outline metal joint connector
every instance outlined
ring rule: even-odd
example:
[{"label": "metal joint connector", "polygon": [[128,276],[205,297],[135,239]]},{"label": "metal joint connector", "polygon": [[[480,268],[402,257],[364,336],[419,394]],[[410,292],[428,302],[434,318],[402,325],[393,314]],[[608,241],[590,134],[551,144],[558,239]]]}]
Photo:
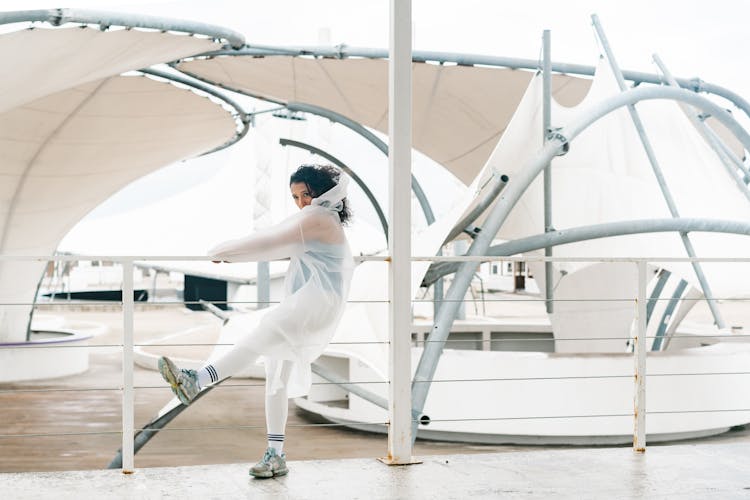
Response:
[{"label": "metal joint connector", "polygon": [[334,47],[335,51],[335,58],[338,59],[344,59],[346,56],[345,52],[346,46],[346,44],[339,44]]},{"label": "metal joint connector", "polygon": [[694,92],[701,92],[705,89],[703,89],[704,85],[704,81],[697,77],[690,80],[689,81],[691,88]]},{"label": "metal joint connector", "polygon": [[557,141],[562,145],[556,156],[562,156],[566,154],[569,150],[569,143],[567,137],[559,132],[563,129],[558,127],[559,128],[550,128],[546,136],[547,141]]}]

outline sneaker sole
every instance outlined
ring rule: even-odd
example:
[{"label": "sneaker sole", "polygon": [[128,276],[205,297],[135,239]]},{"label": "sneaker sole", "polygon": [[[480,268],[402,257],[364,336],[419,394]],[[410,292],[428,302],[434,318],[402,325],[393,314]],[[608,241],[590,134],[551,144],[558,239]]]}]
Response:
[{"label": "sneaker sole", "polygon": [[273,476],[283,476],[285,475],[289,472],[288,468],[281,471],[278,471],[274,472]]},{"label": "sneaker sole", "polygon": [[180,371],[172,361],[165,357],[161,357],[158,361],[158,365],[159,371],[163,378],[170,386],[172,390],[184,406],[185,405],[189,405],[191,401],[184,392],[182,388],[177,381],[177,375]]},{"label": "sneaker sole", "polygon": [[251,470],[248,474],[256,478],[263,479],[267,479],[279,476],[284,476],[289,472],[288,468],[283,470],[267,473],[255,473]]}]

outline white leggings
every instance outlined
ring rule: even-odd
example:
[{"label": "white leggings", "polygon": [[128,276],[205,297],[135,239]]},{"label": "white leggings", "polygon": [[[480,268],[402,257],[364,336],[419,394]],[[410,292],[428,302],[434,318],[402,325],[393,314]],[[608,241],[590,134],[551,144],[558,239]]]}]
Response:
[{"label": "white leggings", "polygon": [[[253,348],[261,339],[256,330],[242,339],[229,351],[206,367],[212,367],[219,380],[232,376],[247,366],[255,363],[261,357]],[[268,434],[284,434],[288,415],[288,405],[287,386],[291,373],[292,365],[291,361],[283,361],[281,368],[281,387],[272,395],[268,394],[268,382],[266,386],[265,407],[267,430]]]}]

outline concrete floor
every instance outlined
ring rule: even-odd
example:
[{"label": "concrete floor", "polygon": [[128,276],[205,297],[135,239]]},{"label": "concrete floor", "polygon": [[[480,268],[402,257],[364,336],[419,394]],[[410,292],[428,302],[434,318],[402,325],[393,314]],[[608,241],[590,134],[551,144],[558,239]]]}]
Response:
[{"label": "concrete floor", "polygon": [[750,499],[750,465],[747,460],[749,448],[743,444],[702,444],[652,447],[644,454],[636,454],[629,448],[553,449],[496,454],[428,456],[418,465],[389,467],[372,458],[335,460],[289,461],[289,476],[261,481],[247,476],[247,464],[237,464],[140,469],[130,476],[113,470],[0,474],[0,499],[156,499],[169,498],[192,499],[270,498],[277,499],[411,499],[544,498],[606,499],[625,498]]}]

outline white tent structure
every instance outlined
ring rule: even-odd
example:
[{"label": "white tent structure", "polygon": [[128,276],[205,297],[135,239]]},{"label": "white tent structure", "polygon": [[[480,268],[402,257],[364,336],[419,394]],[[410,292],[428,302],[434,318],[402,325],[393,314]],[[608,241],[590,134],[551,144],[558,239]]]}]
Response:
[{"label": "white tent structure", "polygon": [[[174,69],[214,85],[296,109],[303,108],[351,126],[386,131],[388,116],[386,70],[382,52],[362,50],[345,57],[340,47],[335,50],[272,48],[216,51],[215,34],[206,39],[176,34],[163,23],[154,23],[158,31],[69,29],[34,30],[0,36],[0,52],[18,57],[19,49],[38,42],[37,61],[9,80],[0,105],[3,173],[12,181],[3,186],[0,250],[1,254],[50,254],[67,230],[88,211],[126,183],[162,165],[223,146],[240,136],[236,116],[193,92],[144,77],[123,76],[122,72],[172,60]],[[602,100],[610,104],[620,92],[605,69],[594,80],[562,74],[552,75],[553,127],[579,126],[586,116],[606,115],[593,126],[574,129],[575,142],[553,131],[542,144],[541,106],[544,100],[538,63],[415,54],[413,66],[413,146],[445,167],[471,189],[452,215],[430,226],[428,235],[414,241],[415,253],[434,254],[449,235],[459,234],[465,221],[487,229],[474,235],[477,252],[486,251],[495,236],[513,243],[544,232],[542,196],[536,174],[540,159],[568,151],[553,162],[553,200],[554,225],[562,230],[670,216],[625,112],[602,113]],[[417,367],[414,392],[423,394],[414,411],[435,420],[426,435],[503,442],[510,436],[570,440],[593,435],[602,442],[621,442],[632,427],[626,375],[610,383],[594,381],[581,396],[580,377],[609,370],[623,370],[631,361],[623,346],[594,341],[570,355],[561,343],[558,354],[445,351],[437,368],[442,347],[412,350]],[[659,137],[657,151],[683,215],[740,220],[731,232],[748,235],[746,216],[750,203],[683,116],[682,111],[670,102],[640,105],[649,133]],[[551,316],[555,337],[561,341],[580,336],[592,339],[606,329],[623,338],[629,334],[633,312],[587,304],[560,308]],[[556,268],[559,297],[578,298],[588,290],[633,296],[633,280],[624,266],[601,270],[569,263]],[[688,401],[698,410],[736,400],[736,392],[711,378],[659,384],[649,393],[657,409]],[[684,255],[675,236],[595,239],[563,248],[556,255]],[[713,433],[750,420],[749,411],[680,415],[652,419],[650,430],[664,438]],[[705,349],[687,350],[655,358],[652,365],[667,371],[687,361],[707,372],[719,366],[741,369],[750,359],[750,348],[718,344]],[[355,381],[386,376],[383,346],[344,349],[339,343],[324,362]],[[330,394],[315,394],[300,404],[331,419],[349,423],[383,421],[383,412],[372,399],[351,397],[348,409],[333,409],[323,403]],[[498,395],[491,383],[476,386],[492,396],[477,403],[460,383],[445,383],[427,393],[432,379],[533,377],[543,374],[553,382],[526,390],[516,385]],[[0,272],[0,303],[33,296],[42,264],[9,265],[4,260]],[[362,303],[351,308],[337,338],[342,344],[352,339],[348,332],[357,331],[357,340],[383,341],[384,315]],[[0,341],[24,339],[30,306],[0,308]],[[747,236],[694,240],[699,254],[747,255]],[[730,294],[742,271],[727,273],[706,267],[707,277],[717,289]],[[435,346],[447,335],[455,314],[445,305],[430,335]],[[456,284],[470,278],[466,265],[456,275],[451,289],[459,302],[466,290]],[[675,265],[670,270],[688,282],[695,282],[689,269]],[[429,266],[414,265],[413,287],[419,285]],[[360,278],[373,284],[378,273],[362,265]],[[561,403],[565,414],[599,417],[554,420]],[[710,198],[711,208],[692,211],[694,200]],[[668,95],[704,105],[686,90]],[[724,125],[734,125],[715,104],[711,108]],[[488,218],[466,218],[478,204]],[[380,286],[364,286],[375,300]],[[744,147],[750,150],[750,136],[741,131]],[[29,86],[28,82],[44,77],[45,85]],[[437,371],[422,373],[423,361]],[[560,377],[573,382],[561,389]],[[464,422],[479,414],[481,423]],[[74,64],[54,64],[68,57]],[[551,243],[522,251],[536,251]],[[507,418],[480,418],[499,414]]]},{"label": "white tent structure", "polygon": [[[467,185],[474,179],[505,129],[533,73],[507,69],[435,64],[413,63],[414,100],[413,105],[413,146],[450,171]],[[310,104],[335,112],[370,128],[387,133],[388,108],[387,97],[387,60],[360,58],[339,59],[307,56],[268,55],[264,57],[222,56],[186,60],[174,65],[180,71],[208,82],[266,100],[285,104],[294,103]],[[586,94],[591,80],[565,75],[555,75],[553,87],[555,98],[565,105],[574,105]]]},{"label": "white tent structure", "polygon": [[[491,352],[444,350],[433,379],[444,381],[431,389],[422,413],[428,424],[419,427],[420,436],[438,439],[504,443],[625,443],[632,439],[632,419],[626,415],[632,404],[624,384],[631,364],[626,342],[634,326],[637,267],[628,263],[597,264],[575,262],[556,265],[556,310],[551,316],[555,341],[555,353]],[[572,143],[568,153],[552,161],[555,224],[559,229],[627,220],[670,216],[625,109],[601,119]],[[641,107],[643,120],[659,147],[658,151],[676,198],[682,202],[687,216],[719,219],[750,213],[750,204],[676,104],[661,100]],[[737,396],[737,384],[707,376],[655,381],[649,391],[649,408],[665,414],[649,418],[649,440],[657,441],[712,434],[750,421],[750,412],[694,414],[705,408],[748,408],[750,399]],[[356,304],[348,328],[344,327],[328,352],[330,369],[345,373],[353,380],[387,380],[387,350],[367,342],[387,340],[379,333],[377,305]],[[542,101],[541,75],[533,78],[513,118],[472,188],[483,186],[494,173],[508,174],[511,180],[527,162],[521,160],[542,147],[540,134]],[[741,366],[750,360],[749,345],[717,342],[709,348],[677,349],[649,359],[649,373],[678,373],[685,369],[702,373],[742,372]],[[590,240],[560,247],[556,254],[562,257],[664,257],[685,255],[678,234],[654,234]],[[368,400],[350,395],[348,409],[325,404],[339,395],[324,387],[317,395],[296,401],[301,407],[335,421],[370,431],[387,416],[384,411]],[[497,236],[513,241],[543,232],[542,178],[538,177],[525,192]],[[747,264],[705,266],[704,270],[716,293],[723,297],[746,294],[750,268]],[[562,126],[618,91],[608,67],[600,67],[589,94],[576,108],[553,107],[553,114]],[[750,250],[748,236],[710,234],[696,238],[696,247],[703,256],[744,257]],[[689,264],[667,263],[663,265],[693,285],[692,291],[682,288],[677,298],[683,301],[680,313],[668,319],[671,333],[677,330],[681,318],[695,304],[700,286]],[[527,386],[495,385],[491,381],[529,377],[535,381]],[[581,382],[577,379],[593,374],[609,374],[613,379]],[[370,317],[371,331],[355,325],[360,317]],[[413,350],[413,366],[417,365],[424,352],[419,346]],[[476,379],[488,381],[472,384],[472,390],[457,382]],[[654,320],[648,334],[655,335],[660,322]],[[454,216],[466,212],[470,197]],[[382,387],[375,386],[372,391],[384,397]],[[504,418],[477,419],[477,414]],[[709,202],[696,208],[698,197]],[[341,358],[351,360],[342,368]],[[670,411],[682,407],[687,413]],[[543,268],[534,275],[543,278]],[[664,312],[664,302],[655,309]],[[418,271],[413,280],[422,280]],[[555,415],[583,416],[559,418]]]},{"label": "white tent structure", "polygon": [[[216,102],[183,87],[141,76],[120,76],[123,72],[135,70],[184,56],[221,47],[214,39],[162,31],[130,29],[100,30],[84,26],[27,28],[0,35],[0,55],[13,70],[3,78],[0,102],[0,163],[4,178],[0,200],[0,252],[7,255],[48,255],[54,252],[60,240],[77,221],[112,194],[138,177],[170,163],[198,155],[231,142],[239,133],[235,110],[226,109]],[[28,304],[0,307],[0,342],[19,342],[26,339],[31,307],[44,264],[39,262],[5,260],[0,265],[0,302]]]},{"label": "white tent structure", "polygon": [[[592,372],[626,372],[624,355],[633,326],[636,276],[634,264],[599,265],[564,263],[554,267],[557,307],[551,318],[557,351],[554,355],[443,351],[434,379],[510,378],[519,373],[553,380],[550,384],[539,383],[532,393],[511,391],[498,398],[464,400],[468,394],[460,384],[442,383],[431,389],[421,413],[446,420],[419,430],[425,436],[485,441],[584,442],[625,442],[630,439],[631,419],[621,416],[631,404],[619,382],[596,384],[581,397],[577,382],[561,391],[558,376],[576,378]],[[531,71],[414,62],[414,145],[470,186],[471,196],[462,202],[442,236],[422,237],[438,247],[454,222],[464,219],[497,176],[523,177],[531,159],[542,149],[542,76]],[[299,103],[313,105],[325,116],[328,110],[381,131],[388,125],[385,80],[386,62],[364,49],[350,49],[357,57],[347,57],[333,50],[294,48],[261,48],[234,55],[225,52],[175,63],[175,68],[204,81],[294,108]],[[627,111],[622,108],[603,117],[576,137],[565,154],[552,160],[554,228],[561,230],[625,223],[636,226],[673,218]],[[733,220],[739,222],[738,234],[690,234],[698,256],[742,257],[750,251],[746,215],[750,210],[748,197],[676,103],[650,100],[637,106],[682,218],[720,225]],[[352,306],[350,327],[343,326],[329,353],[328,368],[346,380],[386,379],[387,351],[375,343],[354,345],[350,342],[384,341],[381,310],[361,303]],[[557,74],[552,78],[552,126],[563,127],[592,113],[621,92],[604,60],[592,80]],[[668,233],[588,239],[557,248],[555,256],[680,257],[686,255],[678,233]],[[512,203],[496,237],[511,242],[544,233],[542,179],[538,176]],[[661,439],[712,433],[749,420],[748,412],[714,416],[676,415],[650,419],[649,432]],[[385,414],[373,401],[350,395],[348,410],[324,404],[336,392],[326,389],[297,404],[332,420],[370,429],[368,423],[383,421]],[[666,384],[648,394],[655,408],[664,408],[685,403],[681,398],[700,393],[703,407],[726,407],[735,395],[708,380],[693,381]],[[682,363],[710,371],[710,367],[738,367],[747,360],[748,349],[725,347],[688,351],[652,361],[665,372]],[[672,333],[700,293],[700,284],[689,264],[662,265],[692,287],[675,282],[663,290],[654,278],[649,288],[682,301],[669,327]],[[748,265],[723,265],[703,265],[705,276],[720,297],[747,292]],[[550,401],[562,403],[563,413],[576,415],[611,414],[600,419],[524,420],[522,415],[554,415]],[[499,419],[465,424],[457,421],[480,414],[501,415],[513,409],[508,421]],[[419,282],[426,266],[414,265],[413,282]],[[413,350],[413,367],[425,359],[421,348]],[[359,299],[379,300],[371,285]],[[368,274],[362,266],[368,284],[377,280],[377,271]],[[600,353],[593,358],[580,358],[578,353]],[[656,311],[669,319],[664,307],[657,304]],[[370,317],[369,330],[357,320]],[[485,220],[481,217],[472,222],[483,228]],[[544,274],[539,268],[534,274],[543,280]]]}]

